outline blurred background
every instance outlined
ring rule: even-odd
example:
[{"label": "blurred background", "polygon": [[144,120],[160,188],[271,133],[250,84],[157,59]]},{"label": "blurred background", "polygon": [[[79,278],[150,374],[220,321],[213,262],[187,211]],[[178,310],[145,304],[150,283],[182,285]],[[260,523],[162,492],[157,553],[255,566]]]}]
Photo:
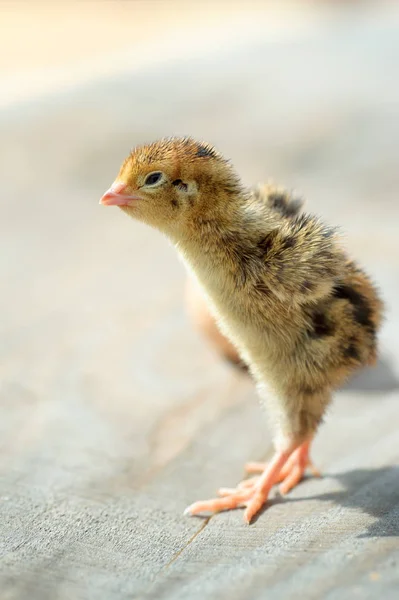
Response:
[{"label": "blurred background", "polygon": [[[315,444],[323,465],[345,467],[373,421],[376,434],[389,438],[397,416],[398,359],[399,227],[399,6],[397,2],[373,1],[310,2],[158,0],[53,2],[0,2],[0,174],[1,178],[0,267],[1,279],[0,398],[2,538],[7,540],[3,588],[22,598],[32,589],[52,591],[50,597],[75,597],[68,586],[72,580],[85,598],[85,590],[140,592],[198,529],[198,521],[180,518],[184,506],[225,481],[240,479],[243,460],[263,457],[271,440],[261,420],[255,393],[246,375],[223,361],[194,328],[184,309],[185,272],[174,251],[160,234],[126,218],[120,211],[97,206],[100,196],[109,186],[131,147],[167,135],[190,135],[212,143],[234,163],[247,184],[271,179],[306,197],[307,208],[343,228],[348,249],[356,255],[381,288],[389,308],[382,336],[382,358],[377,368],[342,391],[323,439]],[[335,444],[337,425],[341,436],[340,449]]]}]

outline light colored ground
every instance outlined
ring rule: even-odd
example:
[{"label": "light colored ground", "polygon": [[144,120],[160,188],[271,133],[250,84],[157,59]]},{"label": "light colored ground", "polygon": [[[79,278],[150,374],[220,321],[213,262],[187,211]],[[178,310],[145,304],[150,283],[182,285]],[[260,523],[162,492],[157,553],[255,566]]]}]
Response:
[{"label": "light colored ground", "polygon": [[[192,29],[190,61],[181,52],[164,60],[148,60],[144,69],[129,65],[85,75],[58,90],[66,72],[78,72],[66,56],[60,80],[51,80],[45,94],[19,89],[18,104],[5,97],[0,113],[0,179],[1,183],[0,272],[0,600],[122,600],[133,597],[160,600],[299,600],[394,599],[398,597],[399,478],[398,429],[399,385],[398,149],[399,145],[399,12],[394,4],[365,12],[344,2],[329,19],[319,12],[288,35],[265,35],[259,16],[233,25],[220,46],[201,46],[205,37]],[[276,497],[250,528],[243,524],[241,511],[216,515],[209,519],[182,517],[184,506],[200,497],[208,497],[220,485],[234,485],[241,477],[244,460],[265,458],[272,447],[251,380],[222,362],[193,331],[183,309],[184,269],[163,237],[114,210],[98,206],[99,197],[113,179],[123,157],[134,143],[183,132],[214,142],[235,163],[246,182],[272,177],[305,194],[310,209],[347,231],[347,245],[377,281],[388,306],[378,367],[362,374],[339,392],[315,443],[314,458],[325,478],[305,481],[282,502]],[[32,57],[31,72],[44,68],[42,59]],[[103,64],[100,43],[90,60]],[[236,44],[241,29],[246,37]]]}]

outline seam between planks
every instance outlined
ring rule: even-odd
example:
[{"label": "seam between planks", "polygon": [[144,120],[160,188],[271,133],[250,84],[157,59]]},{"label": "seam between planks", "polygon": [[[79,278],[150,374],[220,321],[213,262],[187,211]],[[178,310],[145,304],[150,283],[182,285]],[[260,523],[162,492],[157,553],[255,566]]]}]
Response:
[{"label": "seam between planks", "polygon": [[157,576],[167,570],[180,556],[190,545],[205,528],[211,520],[212,516],[210,516],[206,518],[205,517],[204,521],[200,527],[192,536],[187,542],[172,558],[158,573]]},{"label": "seam between planks", "polygon": [[144,593],[145,595],[149,593],[156,583],[160,575],[164,574],[170,567],[182,554],[202,532],[208,524],[214,515],[212,515],[204,519],[204,521],[199,528],[189,539],[179,551],[171,558],[169,562],[164,565],[157,573],[153,580]]}]

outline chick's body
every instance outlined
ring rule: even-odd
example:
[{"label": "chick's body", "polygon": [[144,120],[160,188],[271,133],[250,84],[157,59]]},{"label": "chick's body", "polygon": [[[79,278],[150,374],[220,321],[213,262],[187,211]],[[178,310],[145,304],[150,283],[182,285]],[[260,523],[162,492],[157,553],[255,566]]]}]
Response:
[{"label": "chick's body", "polygon": [[309,462],[309,446],[335,389],[357,368],[374,362],[376,357],[376,334],[381,321],[382,304],[375,289],[363,271],[346,256],[333,229],[326,226],[313,216],[299,212],[300,204],[285,192],[271,186],[262,186],[253,190],[244,189],[231,166],[213,148],[186,138],[174,138],[136,149],[125,162],[113,187],[103,198],[103,203],[120,205],[125,212],[158,228],[171,238],[189,269],[202,287],[221,331],[234,344],[256,380],[261,398],[267,409],[274,433],[275,455],[268,465],[250,464],[249,470],[262,469],[262,475],[242,482],[235,490],[221,488],[218,499],[196,503],[187,509],[190,513],[246,506],[245,517],[249,522],[266,500],[271,487],[282,480],[282,491],[287,491],[300,480]]}]

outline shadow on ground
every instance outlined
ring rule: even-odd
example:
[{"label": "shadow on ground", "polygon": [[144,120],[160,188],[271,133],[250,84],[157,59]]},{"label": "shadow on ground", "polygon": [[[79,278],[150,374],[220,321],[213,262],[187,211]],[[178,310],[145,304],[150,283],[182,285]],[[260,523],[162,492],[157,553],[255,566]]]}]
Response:
[{"label": "shadow on ground", "polygon": [[340,491],[301,498],[288,498],[280,501],[295,502],[301,502],[311,500],[317,500],[328,501],[346,508],[350,508],[367,514],[376,519],[367,529],[358,536],[359,538],[380,537],[399,537],[399,466],[388,466],[374,469],[358,469],[336,474],[329,474],[328,477],[336,479],[343,485],[344,489]]}]

